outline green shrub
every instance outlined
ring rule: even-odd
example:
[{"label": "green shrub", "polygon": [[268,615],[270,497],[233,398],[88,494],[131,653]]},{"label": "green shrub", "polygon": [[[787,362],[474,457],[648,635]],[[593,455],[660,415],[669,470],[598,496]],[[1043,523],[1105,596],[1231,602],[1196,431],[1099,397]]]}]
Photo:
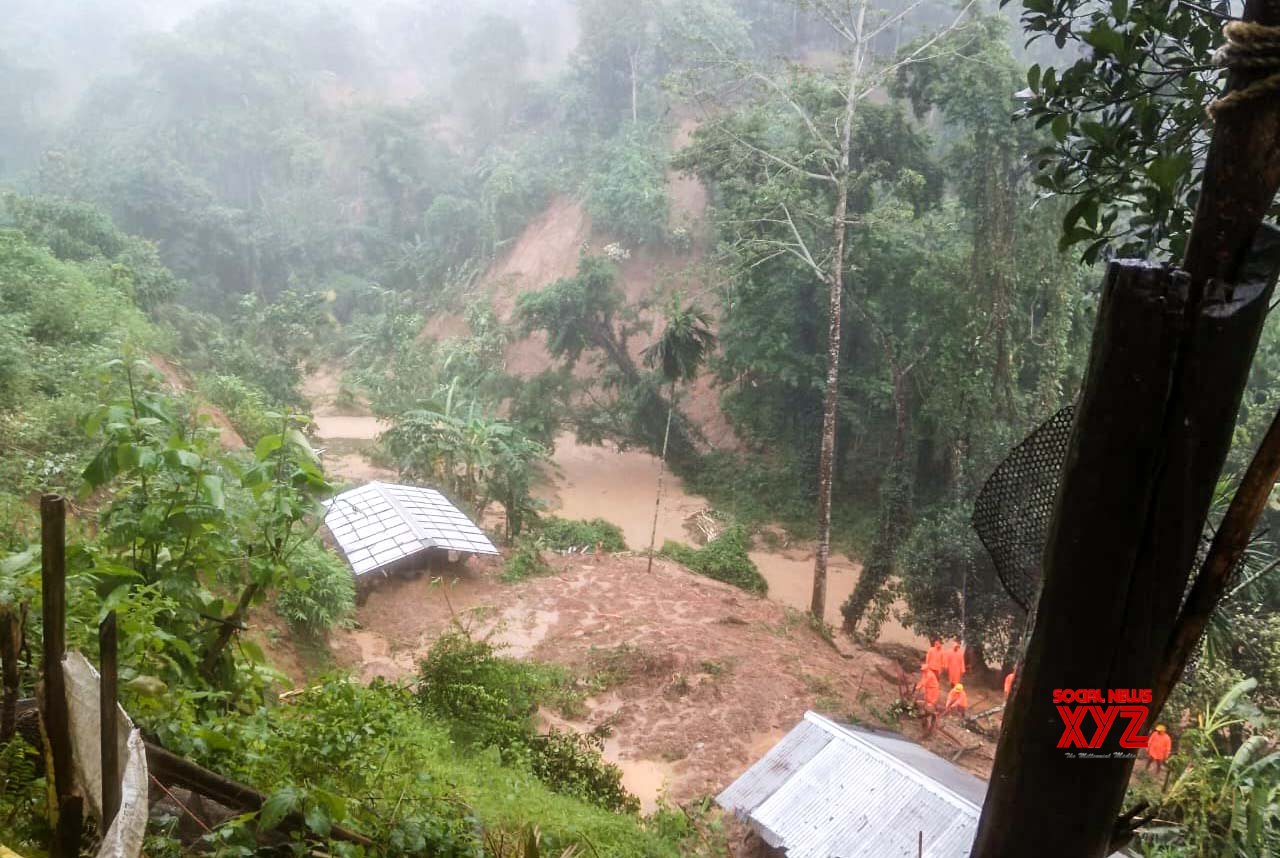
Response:
[{"label": "green shrub", "polygon": [[500,577],[504,582],[513,583],[550,572],[550,568],[541,555],[538,542],[534,539],[521,537],[516,540],[514,550],[507,558]]},{"label": "green shrub", "polygon": [[549,516],[541,519],[537,527],[536,532],[539,544],[550,550],[565,551],[575,548],[579,549],[600,547],[604,552],[620,552],[628,549],[622,531],[618,526],[600,518],[588,520],[572,520]]},{"label": "green shrub", "polygon": [[438,638],[420,665],[417,698],[426,714],[449,721],[455,740],[475,749],[491,747],[498,749],[504,763],[526,769],[552,789],[613,811],[638,812],[638,801],[621,787],[621,770],[600,758],[600,741],[554,731],[544,735],[535,732],[533,717],[540,703],[555,697],[569,681],[564,670],[498,657],[489,643],[473,640],[460,632]]},{"label": "green shrub", "polygon": [[251,446],[263,437],[279,431],[280,419],[272,414],[272,410],[268,406],[266,394],[259,388],[238,376],[225,374],[212,374],[199,379],[198,391],[212,404],[223,412],[243,439]]},{"label": "green shrub", "polygon": [[619,137],[603,146],[595,156],[593,168],[586,181],[586,207],[595,227],[614,234],[627,241],[638,243],[659,241],[666,235],[668,214],[665,180],[666,156],[656,136],[637,131]]},{"label": "green shrub", "polygon": [[300,544],[289,560],[291,573],[282,582],[276,598],[276,612],[294,627],[318,636],[331,628],[345,623],[354,609],[355,591],[352,574],[343,561],[317,541],[310,540]]},{"label": "green shrub", "polygon": [[767,583],[748,554],[749,543],[745,528],[739,525],[728,529],[699,550],[682,543],[670,540],[664,543],[661,553],[693,571],[761,595],[767,593]]}]

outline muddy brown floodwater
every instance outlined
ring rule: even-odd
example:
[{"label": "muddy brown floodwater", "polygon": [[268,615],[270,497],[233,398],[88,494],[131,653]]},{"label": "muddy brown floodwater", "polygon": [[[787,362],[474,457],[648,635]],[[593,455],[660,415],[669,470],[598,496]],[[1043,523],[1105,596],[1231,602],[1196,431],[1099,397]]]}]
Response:
[{"label": "muddy brown floodwater", "polygon": [[[588,446],[577,443],[572,435],[562,435],[556,442],[554,460],[558,473],[552,482],[539,488],[539,495],[558,516],[574,519],[604,518],[620,527],[631,550],[644,551],[649,545],[660,464],[658,458],[638,449],[621,451],[611,446]],[[797,610],[809,610],[814,558],[812,546],[798,545],[781,552],[758,550],[749,553],[769,585],[769,597]],[[667,472],[663,479],[663,498],[657,526],[656,548],[660,548],[666,539],[690,541],[684,526],[687,517],[711,506],[706,499],[686,492],[681,479]],[[854,588],[863,567],[843,554],[833,554],[830,562],[825,622],[838,627],[841,622],[839,608]],[[927,642],[892,617],[882,627],[880,639],[884,642],[927,646]],[[897,614],[902,606],[898,605],[892,613]]]}]

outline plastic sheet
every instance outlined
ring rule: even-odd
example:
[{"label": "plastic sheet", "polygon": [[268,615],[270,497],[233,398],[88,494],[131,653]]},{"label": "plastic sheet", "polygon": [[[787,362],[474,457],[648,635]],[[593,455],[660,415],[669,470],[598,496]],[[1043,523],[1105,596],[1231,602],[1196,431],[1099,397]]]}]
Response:
[{"label": "plastic sheet", "polygon": [[[100,821],[102,816],[100,673],[79,653],[72,651],[63,656],[63,665],[72,738],[73,762],[77,783],[91,813]],[[103,839],[98,858],[137,858],[142,848],[148,814],[148,775],[144,742],[127,714],[117,705],[117,739],[123,769],[121,780],[121,805],[116,817]]]}]

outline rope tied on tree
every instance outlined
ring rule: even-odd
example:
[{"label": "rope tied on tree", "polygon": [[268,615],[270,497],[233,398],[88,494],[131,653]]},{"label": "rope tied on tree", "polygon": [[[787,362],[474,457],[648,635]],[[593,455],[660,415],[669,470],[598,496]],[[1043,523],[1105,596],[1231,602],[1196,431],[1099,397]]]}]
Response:
[{"label": "rope tied on tree", "polygon": [[1246,21],[1230,21],[1222,29],[1226,42],[1214,52],[1213,60],[1215,65],[1232,70],[1271,71],[1268,75],[1239,88],[1227,92],[1209,104],[1207,110],[1211,119],[1216,119],[1220,113],[1261,97],[1280,92],[1280,26],[1272,26]]}]

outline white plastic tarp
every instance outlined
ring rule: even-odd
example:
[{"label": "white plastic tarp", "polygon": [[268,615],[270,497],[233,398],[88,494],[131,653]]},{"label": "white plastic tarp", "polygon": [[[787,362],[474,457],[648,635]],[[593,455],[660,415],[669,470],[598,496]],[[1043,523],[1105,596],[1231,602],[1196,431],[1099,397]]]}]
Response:
[{"label": "white plastic tarp", "polygon": [[[101,722],[100,717],[100,675],[82,654],[72,651],[64,655],[63,666],[72,739],[73,762],[76,779],[93,815],[101,821],[102,814]],[[144,741],[128,715],[117,705],[117,739],[119,746],[119,759],[123,765],[120,808],[99,849],[98,858],[136,858],[141,854],[148,815],[148,774]]]}]

